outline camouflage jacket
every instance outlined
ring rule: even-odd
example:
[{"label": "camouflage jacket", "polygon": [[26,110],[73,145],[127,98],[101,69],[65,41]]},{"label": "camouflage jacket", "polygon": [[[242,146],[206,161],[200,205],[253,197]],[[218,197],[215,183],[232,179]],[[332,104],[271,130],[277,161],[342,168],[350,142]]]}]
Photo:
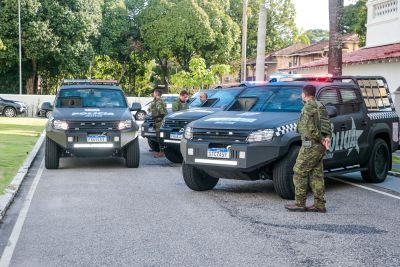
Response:
[{"label": "camouflage jacket", "polygon": [[189,107],[187,102],[181,102],[179,98],[172,104],[172,111],[174,112],[182,110],[188,109]]},{"label": "camouflage jacket", "polygon": [[308,139],[318,141],[322,141],[323,137],[319,129],[321,128],[319,124],[320,124],[318,112],[318,107],[316,99],[312,98],[306,102],[301,112],[301,115],[297,125],[297,132],[301,135],[302,139]]},{"label": "camouflage jacket", "polygon": [[161,98],[159,99],[154,99],[151,104],[149,110],[149,111],[152,115],[153,119],[156,121],[161,121],[167,113],[167,111],[166,106],[164,102]]}]

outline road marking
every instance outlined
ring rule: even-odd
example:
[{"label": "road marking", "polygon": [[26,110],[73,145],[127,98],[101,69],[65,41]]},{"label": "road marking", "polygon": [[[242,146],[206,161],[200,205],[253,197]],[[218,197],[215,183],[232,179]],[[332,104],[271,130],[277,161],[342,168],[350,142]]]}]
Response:
[{"label": "road marking", "polygon": [[331,177],[328,178],[330,179],[344,183],[348,184],[364,189],[374,192],[400,200],[400,197],[392,194],[377,190],[369,187],[354,183],[337,178]]},{"label": "road marking", "polygon": [[0,267],[8,267],[10,263],[17,243],[28,212],[32,200],[43,171],[44,169],[44,159],[42,161],[28,193],[22,207],[9,239],[7,245],[4,250],[0,260]]}]

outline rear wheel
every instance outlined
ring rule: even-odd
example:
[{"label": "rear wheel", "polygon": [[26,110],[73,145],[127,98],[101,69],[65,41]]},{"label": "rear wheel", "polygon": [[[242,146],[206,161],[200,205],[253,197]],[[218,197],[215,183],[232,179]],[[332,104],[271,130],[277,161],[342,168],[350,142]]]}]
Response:
[{"label": "rear wheel", "polygon": [[204,191],[213,189],[216,185],[218,183],[219,179],[211,176],[207,174],[203,171],[191,165],[187,165],[183,162],[182,171],[184,180],[187,186],[191,189],[195,191]]},{"label": "rear wheel", "polygon": [[374,143],[374,144],[369,161],[367,164],[367,170],[361,172],[364,181],[372,183],[378,183],[383,182],[386,178],[389,169],[391,157],[389,149],[387,143],[383,139],[377,138]]},{"label": "rear wheel", "polygon": [[273,171],[273,180],[274,188],[278,195],[285,199],[294,199],[295,195],[295,190],[293,182],[293,177],[294,173],[293,168],[295,164],[300,148],[299,146],[295,146],[290,149],[288,154],[282,159],[275,164]]},{"label": "rear wheel", "polygon": [[47,111],[45,114],[46,119],[47,118],[50,118],[52,115],[52,111]]},{"label": "rear wheel", "polygon": [[126,152],[126,157],[125,155],[126,162],[126,166],[129,168],[138,168],[140,160],[140,150],[139,146],[138,137],[137,138],[127,145]]},{"label": "rear wheel", "polygon": [[58,169],[59,167],[60,149],[58,145],[52,140],[47,137],[46,136],[45,156],[45,165],[46,169]]},{"label": "rear wheel", "polygon": [[183,162],[183,158],[181,153],[175,149],[174,148],[166,147],[164,153],[165,151],[165,155],[168,160],[174,163],[181,163]]},{"label": "rear wheel", "polygon": [[17,114],[15,109],[11,107],[6,107],[3,112],[6,118],[7,117],[16,117]]},{"label": "rear wheel", "polygon": [[159,152],[160,150],[160,148],[159,143],[153,140],[149,139],[146,140],[148,140],[148,144],[151,149],[152,150],[156,152]]}]

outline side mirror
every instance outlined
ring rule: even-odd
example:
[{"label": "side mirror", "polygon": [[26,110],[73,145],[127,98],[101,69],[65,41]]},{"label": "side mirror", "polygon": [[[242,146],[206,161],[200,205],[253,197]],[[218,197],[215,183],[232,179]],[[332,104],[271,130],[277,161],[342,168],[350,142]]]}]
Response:
[{"label": "side mirror", "polygon": [[132,111],[138,111],[142,109],[142,105],[140,103],[136,102],[132,103],[132,105],[130,109]]},{"label": "side mirror", "polygon": [[334,106],[328,105],[330,106],[326,106],[326,108],[328,115],[330,118],[335,117],[338,115],[338,112],[336,107]]},{"label": "side mirror", "polygon": [[52,106],[51,102],[43,102],[41,106],[41,109],[44,110],[53,110],[53,106]]}]

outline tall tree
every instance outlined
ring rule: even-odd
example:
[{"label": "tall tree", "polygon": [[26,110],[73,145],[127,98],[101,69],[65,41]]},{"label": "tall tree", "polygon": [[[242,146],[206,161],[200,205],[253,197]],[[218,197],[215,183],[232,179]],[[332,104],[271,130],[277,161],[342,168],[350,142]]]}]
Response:
[{"label": "tall tree", "polygon": [[341,27],[341,23],[343,11],[343,0],[329,0],[329,11],[330,29],[330,33],[328,59],[328,72],[333,75],[337,76],[342,74],[342,48]]},{"label": "tall tree", "polygon": [[343,24],[342,31],[345,33],[349,33],[353,32],[357,33],[360,39],[360,46],[364,46],[366,39],[366,33],[367,13],[367,8],[366,4],[367,0],[357,0],[357,2],[344,7],[343,13],[342,26]]},{"label": "tall tree", "polygon": [[[23,69],[24,67],[26,89],[29,94],[33,94],[37,80],[38,74],[53,76],[64,75],[71,73],[82,73],[89,63],[93,55],[92,38],[98,34],[98,30],[101,20],[101,1],[91,0],[75,0],[59,1],[37,0],[25,0],[21,2]],[[0,24],[2,28],[0,36],[9,49],[0,52],[0,64],[0,73],[6,73],[15,67],[18,62],[18,39],[17,6],[13,0],[2,0],[0,4]]]}]

